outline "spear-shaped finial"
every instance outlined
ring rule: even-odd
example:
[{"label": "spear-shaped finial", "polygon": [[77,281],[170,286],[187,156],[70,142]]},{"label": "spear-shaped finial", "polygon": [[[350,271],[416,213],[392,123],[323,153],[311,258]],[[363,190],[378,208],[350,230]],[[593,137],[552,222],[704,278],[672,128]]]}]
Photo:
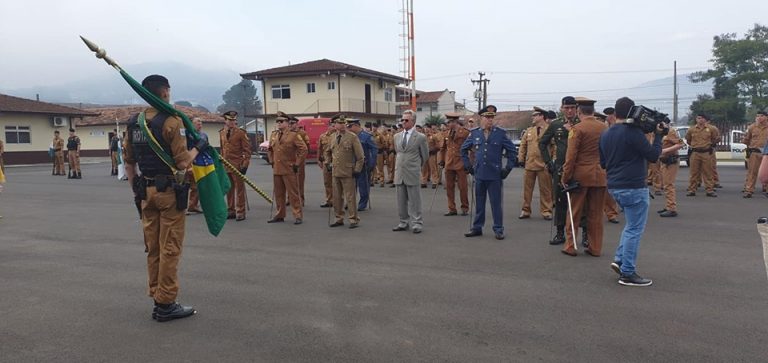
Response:
[{"label": "spear-shaped finial", "polygon": [[96,44],[80,35],[80,37],[82,40],[90,50],[94,52],[97,58],[102,59],[111,66],[119,70],[121,70],[120,66],[116,62],[106,55],[106,51],[103,49],[98,47]]}]

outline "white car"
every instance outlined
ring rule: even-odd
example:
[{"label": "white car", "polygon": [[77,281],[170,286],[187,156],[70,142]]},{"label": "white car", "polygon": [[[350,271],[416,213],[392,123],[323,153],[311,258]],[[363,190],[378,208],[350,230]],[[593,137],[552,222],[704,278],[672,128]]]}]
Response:
[{"label": "white car", "polygon": [[686,166],[689,166],[689,147],[685,138],[687,132],[690,126],[686,125],[683,125],[681,126],[675,126],[671,127],[678,133],[679,138],[683,140],[684,146],[678,150],[679,155],[679,159],[681,162],[681,166],[684,160]]}]

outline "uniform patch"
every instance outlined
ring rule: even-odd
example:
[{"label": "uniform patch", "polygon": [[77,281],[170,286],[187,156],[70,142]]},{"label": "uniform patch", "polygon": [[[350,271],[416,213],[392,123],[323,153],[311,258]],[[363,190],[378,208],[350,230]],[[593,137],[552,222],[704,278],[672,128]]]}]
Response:
[{"label": "uniform patch", "polygon": [[182,136],[186,136],[186,129],[184,128],[180,128],[180,135]]}]

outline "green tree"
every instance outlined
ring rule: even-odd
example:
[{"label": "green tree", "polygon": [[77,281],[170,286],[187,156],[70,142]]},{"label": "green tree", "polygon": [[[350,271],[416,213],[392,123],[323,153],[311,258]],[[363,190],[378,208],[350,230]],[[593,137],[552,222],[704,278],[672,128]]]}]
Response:
[{"label": "green tree", "polygon": [[242,125],[245,119],[245,114],[250,115],[260,114],[262,111],[262,101],[259,99],[256,88],[251,80],[243,79],[238,83],[229,88],[222,96],[223,104],[217,107],[217,112],[221,113],[229,111],[234,111],[238,112],[238,123]]},{"label": "green tree", "polygon": [[756,23],[745,35],[741,40],[735,33],[728,33],[713,37],[713,68],[706,71],[696,72],[690,76],[691,82],[700,82],[713,80],[713,92],[712,96],[699,95],[697,99],[691,106],[691,113],[705,112],[712,114],[713,119],[737,122],[744,122],[747,108],[756,108],[768,104],[768,27]]},{"label": "green tree", "polygon": [[437,125],[441,124],[445,122],[445,120],[441,114],[434,114],[428,116],[424,118],[424,125],[428,125],[433,124]]}]

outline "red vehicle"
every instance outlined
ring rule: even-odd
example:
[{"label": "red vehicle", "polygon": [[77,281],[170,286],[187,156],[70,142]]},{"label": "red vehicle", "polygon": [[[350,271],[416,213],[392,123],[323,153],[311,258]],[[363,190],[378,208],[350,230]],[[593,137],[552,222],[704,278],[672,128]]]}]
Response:
[{"label": "red vehicle", "polygon": [[[306,157],[307,161],[316,161],[318,156],[318,144],[319,138],[324,132],[328,130],[328,126],[330,122],[330,118],[303,118],[298,121],[298,127],[304,129],[308,135],[310,140],[308,153]],[[269,145],[269,141],[267,140],[259,145],[258,152],[262,159],[267,160],[267,152]]]}]

